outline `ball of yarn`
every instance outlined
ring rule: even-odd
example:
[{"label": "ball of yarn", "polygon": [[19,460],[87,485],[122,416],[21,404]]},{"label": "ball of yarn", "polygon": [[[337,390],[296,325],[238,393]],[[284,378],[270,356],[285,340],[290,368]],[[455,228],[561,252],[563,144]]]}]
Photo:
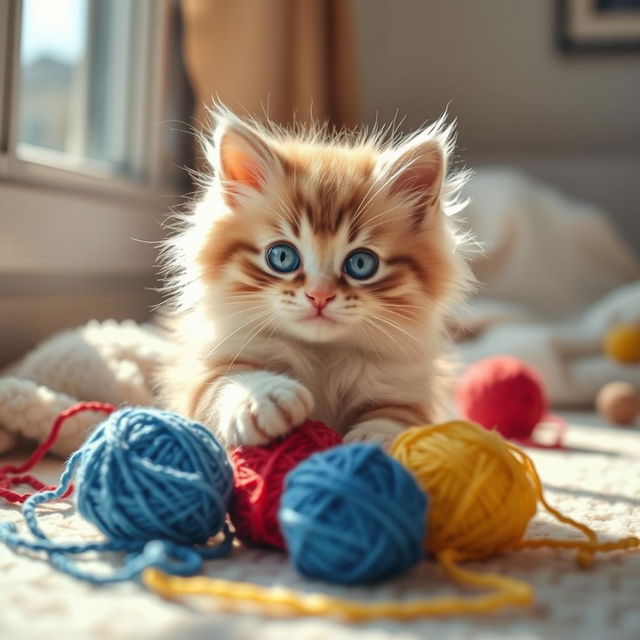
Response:
[{"label": "ball of yarn", "polygon": [[603,348],[606,355],[612,359],[621,363],[636,363],[640,362],[640,325],[628,324],[620,324],[614,326],[606,333],[603,344]]},{"label": "ball of yarn", "polygon": [[339,445],[342,441],[341,435],[321,422],[307,421],[285,437],[274,441],[265,446],[241,446],[231,451],[230,456],[234,471],[234,494],[231,506],[230,515],[238,537],[248,543],[263,546],[269,546],[281,549],[285,547],[277,515],[285,477],[296,465],[314,453]]},{"label": "ball of yarn", "polygon": [[464,418],[482,425],[488,429],[496,429],[507,438],[528,438],[547,412],[547,400],[541,379],[533,369],[517,358],[509,356],[496,356],[481,360],[470,366],[460,379],[456,387],[456,399],[460,412]]},{"label": "ball of yarn", "polygon": [[114,412],[96,429],[81,450],[76,486],[77,506],[81,514],[109,537],[117,540],[144,541],[162,539],[181,544],[202,544],[222,529],[232,492],[232,470],[224,449],[208,429],[179,415],[157,409],[127,407]]},{"label": "ball of yarn", "polygon": [[399,435],[392,445],[390,454],[408,468],[429,498],[428,532],[425,541],[426,549],[431,553],[453,550],[472,558],[488,557],[509,547],[521,540],[536,509],[535,473],[527,459],[519,455],[520,450],[507,442],[495,432],[489,431],[476,424],[463,421],[453,421],[442,425],[410,428]]},{"label": "ball of yarn", "polygon": [[407,470],[384,453],[378,445],[354,443],[315,454],[295,468],[287,477],[279,514],[280,523],[292,561],[299,571],[308,576],[345,584],[374,582],[398,574],[418,562],[423,556],[422,543],[425,533],[427,505],[426,497]]},{"label": "ball of yarn", "polygon": [[596,407],[600,415],[608,421],[616,424],[625,425],[632,424],[640,413],[640,394],[632,384],[624,382],[612,382],[605,385],[599,392],[596,398]]}]

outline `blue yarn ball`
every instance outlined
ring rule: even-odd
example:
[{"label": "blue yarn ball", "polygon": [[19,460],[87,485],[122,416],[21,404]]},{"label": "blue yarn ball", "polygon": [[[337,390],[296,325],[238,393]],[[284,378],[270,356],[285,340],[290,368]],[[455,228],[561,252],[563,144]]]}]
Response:
[{"label": "blue yarn ball", "polygon": [[78,511],[111,539],[143,542],[157,538],[187,545],[204,543],[223,528],[233,488],[233,472],[224,449],[210,431],[203,426],[176,414],[152,408],[127,407],[114,412],[97,428],[82,448],[78,468],[76,495]]},{"label": "blue yarn ball", "polygon": [[300,572],[310,577],[343,584],[372,583],[401,573],[422,559],[427,517],[427,498],[408,471],[399,463],[385,454],[379,446],[371,444],[349,444],[312,455],[288,474],[279,512],[280,526],[293,562]]}]

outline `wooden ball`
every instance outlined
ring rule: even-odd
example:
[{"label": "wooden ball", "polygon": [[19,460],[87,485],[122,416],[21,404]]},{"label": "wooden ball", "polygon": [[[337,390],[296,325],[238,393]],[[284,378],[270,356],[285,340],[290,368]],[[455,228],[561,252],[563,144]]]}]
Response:
[{"label": "wooden ball", "polygon": [[607,356],[616,361],[623,363],[636,363],[640,362],[640,325],[628,324],[620,324],[614,326],[606,333],[603,344],[603,349]]},{"label": "wooden ball", "polygon": [[599,392],[596,399],[596,407],[600,415],[608,421],[620,425],[629,425],[633,423],[640,412],[640,394],[633,385],[625,382],[612,382],[605,385]]}]

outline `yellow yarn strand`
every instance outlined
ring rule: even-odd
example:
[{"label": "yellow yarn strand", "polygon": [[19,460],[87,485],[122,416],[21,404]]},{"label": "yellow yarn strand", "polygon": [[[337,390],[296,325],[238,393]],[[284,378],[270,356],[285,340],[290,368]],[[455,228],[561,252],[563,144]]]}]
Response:
[{"label": "yellow yarn strand", "polygon": [[[463,421],[455,421],[439,425],[411,428],[402,433],[392,445],[390,454],[406,466],[429,497],[430,503],[425,549],[436,557],[443,570],[459,585],[490,590],[484,594],[468,597],[442,597],[404,602],[359,602],[318,594],[305,594],[286,589],[202,577],[188,578],[170,576],[156,569],[148,569],[143,574],[143,583],[166,598],[193,595],[210,596],[238,607],[249,604],[268,615],[323,615],[358,621],[380,618],[407,619],[415,617],[489,613],[509,605],[526,606],[533,601],[532,587],[527,583],[501,576],[470,571],[459,566],[458,561],[485,558],[508,550],[545,547],[578,550],[578,563],[587,567],[595,552],[640,549],[640,540],[634,536],[611,542],[600,542],[591,528],[566,516],[548,504],[544,496],[542,484],[532,461],[520,448],[478,425]],[[581,531],[586,540],[562,540],[551,538],[524,539],[530,520],[536,514],[538,502],[556,519]]]},{"label": "yellow yarn strand", "polygon": [[592,562],[595,552],[609,552],[619,550],[640,549],[640,539],[634,536],[630,536],[614,541],[600,542],[595,532],[586,525],[574,520],[555,509],[545,500],[541,481],[530,458],[521,450],[514,445],[508,444],[511,449],[516,449],[531,471],[535,484],[536,497],[546,510],[558,520],[582,531],[587,537],[587,541],[573,540],[563,540],[551,538],[541,538],[525,539],[514,545],[513,549],[534,548],[544,548],[569,549],[578,551],[577,560],[580,566],[587,568]]},{"label": "yellow yarn strand", "polygon": [[470,598],[441,597],[430,600],[364,602],[337,598],[318,593],[306,594],[278,587],[264,587],[254,584],[203,577],[186,578],[171,576],[157,569],[148,569],[143,572],[142,581],[146,586],[167,599],[175,599],[181,596],[208,596],[220,601],[227,609],[231,606],[237,609],[251,605],[251,609],[270,616],[327,616],[355,622],[383,618],[402,620],[431,616],[444,616],[456,614],[487,614],[510,605],[526,606],[533,601],[532,588],[525,583],[495,575],[483,575],[467,571],[455,565],[454,553],[444,553],[440,559],[444,569],[456,581],[478,587],[493,588],[493,593]]}]

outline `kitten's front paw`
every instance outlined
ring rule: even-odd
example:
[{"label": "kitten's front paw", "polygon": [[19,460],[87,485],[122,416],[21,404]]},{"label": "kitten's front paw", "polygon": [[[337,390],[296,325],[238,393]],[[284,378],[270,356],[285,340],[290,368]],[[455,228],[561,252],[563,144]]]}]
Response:
[{"label": "kitten's front paw", "polygon": [[285,434],[305,420],[313,409],[314,402],[311,393],[301,384],[286,376],[264,372],[254,372],[240,375],[222,389],[218,401],[218,429],[229,445],[263,445],[277,437]]},{"label": "kitten's front paw", "polygon": [[358,442],[366,442],[380,445],[383,449],[388,450],[395,439],[405,427],[395,421],[386,419],[374,419],[359,424],[350,429],[345,435],[343,439],[345,443]]}]

